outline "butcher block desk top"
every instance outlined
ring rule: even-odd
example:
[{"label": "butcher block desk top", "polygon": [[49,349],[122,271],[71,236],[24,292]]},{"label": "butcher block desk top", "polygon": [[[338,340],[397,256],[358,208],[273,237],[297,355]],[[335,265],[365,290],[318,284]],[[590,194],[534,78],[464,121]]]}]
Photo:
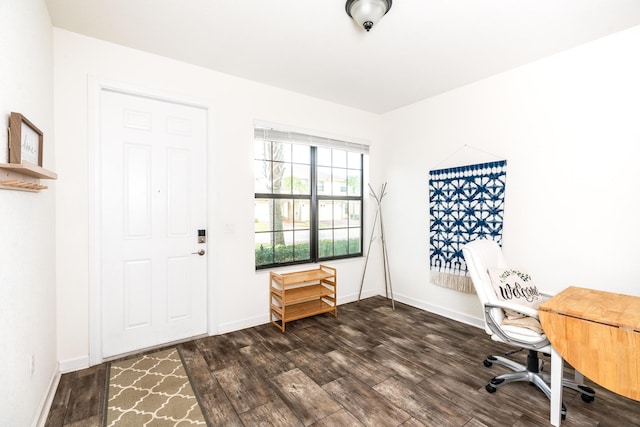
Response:
[{"label": "butcher block desk top", "polygon": [[576,287],[569,287],[541,305],[539,309],[539,318],[546,335],[557,352],[578,371],[607,389],[636,400],[640,400],[640,321],[640,297],[619,294]]}]

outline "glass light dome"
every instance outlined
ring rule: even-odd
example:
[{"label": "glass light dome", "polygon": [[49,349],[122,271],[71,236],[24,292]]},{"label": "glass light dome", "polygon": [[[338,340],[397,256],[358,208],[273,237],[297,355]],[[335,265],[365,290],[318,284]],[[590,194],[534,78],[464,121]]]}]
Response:
[{"label": "glass light dome", "polygon": [[368,32],[388,11],[391,8],[392,0],[347,0],[346,5],[346,12],[351,17],[361,26]]}]

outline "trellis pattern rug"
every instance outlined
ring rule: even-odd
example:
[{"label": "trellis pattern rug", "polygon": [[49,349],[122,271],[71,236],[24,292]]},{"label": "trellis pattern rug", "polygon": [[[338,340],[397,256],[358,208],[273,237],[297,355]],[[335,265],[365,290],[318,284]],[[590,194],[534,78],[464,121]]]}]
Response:
[{"label": "trellis pattern rug", "polygon": [[205,420],[177,350],[175,348],[116,362],[110,365],[107,407],[105,421],[106,427],[159,426],[206,426]]},{"label": "trellis pattern rug", "polygon": [[467,275],[467,270],[462,251],[462,245],[479,238],[489,238],[501,244],[502,235],[506,173],[506,160],[430,171],[429,187],[430,207],[430,259],[431,281],[437,285],[469,293],[474,292],[471,280]]}]

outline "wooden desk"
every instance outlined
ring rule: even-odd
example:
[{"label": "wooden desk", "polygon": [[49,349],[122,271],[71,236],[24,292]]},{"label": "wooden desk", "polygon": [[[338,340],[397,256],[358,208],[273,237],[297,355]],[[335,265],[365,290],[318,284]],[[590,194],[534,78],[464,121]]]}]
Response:
[{"label": "wooden desk", "polygon": [[[640,320],[640,297],[631,296],[575,287],[569,287],[541,305],[538,314],[543,328],[554,349],[561,357],[552,357],[552,383],[556,380],[555,389],[552,384],[552,424],[557,425],[554,421],[555,415],[559,421],[559,415],[553,413],[561,404],[561,387],[556,383],[561,377],[563,358],[578,371],[600,385],[618,394],[640,401]],[[553,366],[554,359],[559,366]]]}]

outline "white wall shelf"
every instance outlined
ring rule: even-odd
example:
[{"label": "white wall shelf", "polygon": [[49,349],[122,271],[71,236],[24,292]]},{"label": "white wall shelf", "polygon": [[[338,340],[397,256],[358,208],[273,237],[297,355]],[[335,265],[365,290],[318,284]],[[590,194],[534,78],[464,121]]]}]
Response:
[{"label": "white wall shelf", "polygon": [[40,184],[40,179],[57,179],[57,174],[34,164],[28,162],[24,162],[20,164],[8,163],[0,163],[0,189],[36,192],[49,188],[45,185]]}]

